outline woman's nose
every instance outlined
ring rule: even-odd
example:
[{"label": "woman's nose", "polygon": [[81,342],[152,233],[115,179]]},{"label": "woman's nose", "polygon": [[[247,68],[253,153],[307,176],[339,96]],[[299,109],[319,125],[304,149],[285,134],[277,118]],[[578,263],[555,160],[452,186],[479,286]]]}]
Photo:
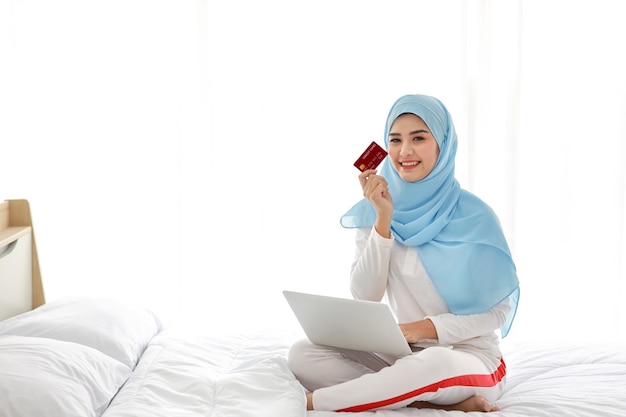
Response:
[{"label": "woman's nose", "polygon": [[404,142],[401,147],[401,149],[400,154],[403,156],[410,155],[412,152],[412,147],[411,147],[409,142]]}]

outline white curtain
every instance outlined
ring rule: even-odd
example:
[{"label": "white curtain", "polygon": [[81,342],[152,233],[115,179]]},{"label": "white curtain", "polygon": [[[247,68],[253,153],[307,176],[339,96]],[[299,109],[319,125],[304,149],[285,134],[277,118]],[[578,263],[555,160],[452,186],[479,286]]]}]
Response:
[{"label": "white curtain", "polygon": [[592,337],[626,339],[626,311],[623,300],[626,293],[625,196],[626,122],[626,29],[622,22],[626,12],[626,3],[606,0],[597,2],[525,2],[522,53],[521,125],[516,145],[515,212],[516,245],[521,277],[528,277],[526,285],[527,300],[519,315],[534,316],[540,310],[551,312],[540,319],[527,323],[528,332],[545,336],[555,333],[564,338],[569,335],[579,339],[591,329]]},{"label": "white curtain", "polygon": [[175,325],[208,332],[296,325],[279,291],[286,288],[348,297],[348,276],[353,253],[353,232],[340,228],[339,216],[361,197],[353,161],[372,139],[380,142],[387,110],[397,97],[406,93],[429,93],[442,99],[453,114],[460,141],[456,173],[461,185],[486,199],[500,217],[514,254],[522,286],[522,300],[511,338],[578,338],[626,339],[625,279],[625,172],[626,61],[624,57],[626,4],[618,0],[570,1],[469,1],[397,0],[376,4],[354,1],[330,2],[171,0],[82,1],[0,0],[0,86],[1,198],[28,198],[31,202],[47,299],[93,293],[138,301],[153,308]]}]

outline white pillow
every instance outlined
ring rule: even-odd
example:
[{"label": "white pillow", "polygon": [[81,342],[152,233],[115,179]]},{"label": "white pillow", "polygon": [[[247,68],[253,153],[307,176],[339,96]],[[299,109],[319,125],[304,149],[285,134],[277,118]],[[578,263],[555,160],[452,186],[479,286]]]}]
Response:
[{"label": "white pillow", "polygon": [[130,368],[116,360],[92,348],[73,343],[44,338],[16,336],[0,336],[0,414],[4,417],[99,417],[131,373]]},{"label": "white pillow", "polygon": [[161,322],[153,313],[144,308],[127,303],[109,299],[95,298],[66,298],[43,305],[33,310],[0,322],[0,335],[15,335],[41,337],[77,343],[94,348],[118,360],[133,369],[149,342],[161,329]]}]

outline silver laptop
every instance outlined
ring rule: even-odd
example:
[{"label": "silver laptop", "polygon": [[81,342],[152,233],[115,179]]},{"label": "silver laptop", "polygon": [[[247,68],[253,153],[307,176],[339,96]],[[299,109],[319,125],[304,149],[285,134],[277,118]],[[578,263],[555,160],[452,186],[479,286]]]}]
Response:
[{"label": "silver laptop", "polygon": [[338,348],[392,355],[402,357],[411,354],[413,350],[404,337],[388,305],[377,302],[341,298],[289,291],[282,291],[285,297],[309,340],[314,343]]}]

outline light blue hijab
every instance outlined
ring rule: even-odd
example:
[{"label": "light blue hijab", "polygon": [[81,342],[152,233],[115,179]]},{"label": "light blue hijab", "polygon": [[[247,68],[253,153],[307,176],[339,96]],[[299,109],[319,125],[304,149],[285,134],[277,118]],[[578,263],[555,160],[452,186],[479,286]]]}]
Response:
[{"label": "light blue hijab", "polygon": [[[411,113],[421,118],[430,129],[439,146],[440,153],[435,167],[427,177],[417,182],[404,182],[386,158],[379,172],[387,181],[394,206],[391,228],[394,237],[399,243],[417,248],[426,271],[452,313],[464,315],[484,313],[509,298],[511,309],[506,321],[501,330],[503,338],[508,334],[516,312],[519,298],[519,285],[515,266],[498,219],[490,207],[473,194],[461,188],[454,175],[457,137],[451,116],[443,103],[433,97],[421,95],[406,95],[396,100],[389,113],[385,128],[384,142],[387,149],[389,132],[396,118],[402,114]],[[373,226],[377,214],[369,200],[363,199],[351,208],[341,219],[342,227],[355,228]]]}]

